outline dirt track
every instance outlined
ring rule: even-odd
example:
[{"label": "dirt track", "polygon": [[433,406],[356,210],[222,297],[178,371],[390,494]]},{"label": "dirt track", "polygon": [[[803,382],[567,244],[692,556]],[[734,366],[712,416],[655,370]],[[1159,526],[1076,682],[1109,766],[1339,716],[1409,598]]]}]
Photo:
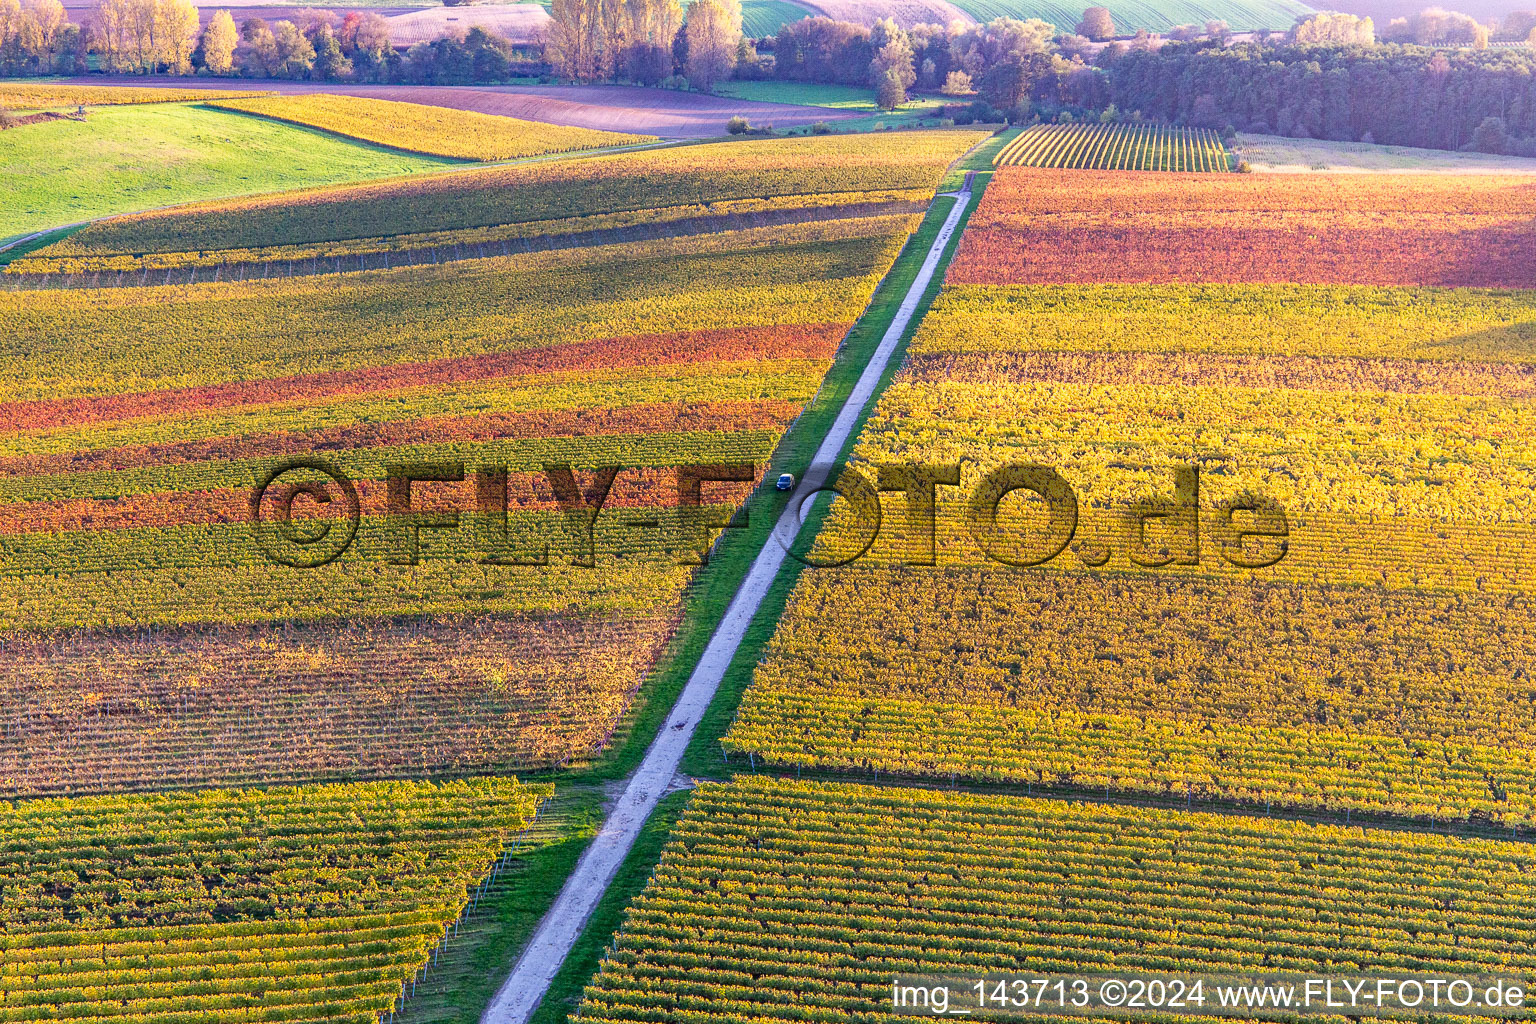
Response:
[{"label": "dirt track", "polygon": [[762,602],[799,535],[808,501],[822,490],[838,458],[857,427],[861,414],[878,393],[880,381],[905,331],[920,307],[923,294],[935,275],[972,195],[969,176],[891,321],[776,522],[771,539],[765,540],[642,762],[625,780],[622,794],[528,942],[513,969],[482,1016],[480,1024],[526,1024],[566,960],[588,920],[661,797],[676,784],[680,762]]},{"label": "dirt track", "polygon": [[50,111],[33,113],[15,116],[10,124],[0,124],[0,130],[10,127],[18,127],[55,120],[65,119],[68,115],[62,113]]},{"label": "dirt track", "polygon": [[[323,92],[411,102],[509,116],[556,124],[675,138],[705,138],[725,134],[726,121],[739,114],[758,124],[792,127],[859,116],[857,112],[821,107],[754,102],[699,94],[621,86],[389,86],[304,82],[221,79],[215,85],[222,89],[248,89],[293,94]],[[183,89],[209,81],[167,77],[152,78],[87,76],[70,80],[76,84],[173,88]]]}]

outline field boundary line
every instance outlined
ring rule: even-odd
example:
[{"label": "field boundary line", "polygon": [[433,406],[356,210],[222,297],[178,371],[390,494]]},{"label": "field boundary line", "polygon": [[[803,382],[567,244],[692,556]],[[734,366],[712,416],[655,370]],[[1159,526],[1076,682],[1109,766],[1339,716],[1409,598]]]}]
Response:
[{"label": "field boundary line", "polygon": [[[449,176],[514,165],[573,160],[660,148],[670,148],[693,143],[686,141],[661,139],[656,142],[538,155],[493,162],[467,161],[437,170],[419,172],[415,174],[391,175],[285,189],[230,194],[206,197],[128,211],[116,212],[65,224],[51,226],[13,239],[0,245],[0,253],[45,235],[64,230],[83,227],[103,221],[165,211],[182,207],[235,200],[279,196],[288,193]],[[309,129],[331,135],[321,129]],[[341,136],[352,142],[359,140]]]},{"label": "field boundary line", "polygon": [[0,270],[0,287],[10,291],[125,289],[224,282],[229,283],[399,270],[468,261],[714,235],[746,230],[924,213],[929,205],[919,200],[891,201],[706,215],[561,234],[548,234],[483,241],[446,242],[438,245],[345,254],[196,264],[183,267],[69,271]]},{"label": "field boundary line", "polygon": [[[94,221],[80,221],[61,225],[37,231],[12,239],[4,244],[0,244],[0,253],[6,252],[15,247],[38,239],[56,232],[81,227]],[[113,214],[109,216],[125,216]]]},{"label": "field boundary line", "polygon": [[[336,129],[310,123],[276,114],[264,113],[227,105],[234,102],[243,102],[243,98],[199,101],[197,105],[209,109],[242,114],[293,126],[317,131],[340,138],[400,153],[466,161],[483,166],[489,166],[509,160],[519,160],[537,156],[561,156],[641,146],[650,146],[667,140],[662,137],[640,133],[629,133],[640,137],[639,141],[626,143],[613,142],[590,146],[580,146],[562,150],[489,160],[473,157],[464,157],[395,145]],[[563,126],[504,115],[484,115],[494,117],[498,116],[529,124],[543,124],[553,127],[570,127],[576,130],[596,131],[614,135],[625,134],[602,129],[582,129],[576,126]],[[284,98],[279,93],[272,97],[251,97],[255,99]],[[343,94],[313,93],[305,95],[339,95]],[[409,102],[381,99],[376,102]],[[439,108],[450,111],[460,108]],[[482,113],[460,110],[464,113]],[[347,97],[365,99],[371,97]]]},{"label": "field boundary line", "polygon": [[753,561],[678,698],[638,768],[629,776],[622,794],[482,1017],[482,1024],[527,1024],[655,807],[670,786],[697,727],[713,699],[751,623],[802,528],[801,509],[812,496],[824,489],[845,445],[870,402],[972,199],[969,187],[944,196],[956,199],[897,311],[816,452],[765,543]]},{"label": "field boundary line", "polygon": [[728,772],[704,781],[730,782],[742,777],[854,785],[891,790],[921,789],[939,792],[1008,797],[1064,803],[1086,803],[1110,807],[1125,807],[1240,818],[1258,821],[1294,821],[1321,826],[1382,832],[1422,834],[1462,840],[1480,840],[1536,845],[1536,831],[1519,832],[1520,826],[1486,824],[1468,819],[1435,820],[1278,803],[1266,808],[1231,798],[1167,794],[1113,788],[1107,795],[1102,787],[1055,783],[993,782],[956,772],[954,778],[874,769],[842,769],[787,765],[765,761],[752,767],[731,766]]}]

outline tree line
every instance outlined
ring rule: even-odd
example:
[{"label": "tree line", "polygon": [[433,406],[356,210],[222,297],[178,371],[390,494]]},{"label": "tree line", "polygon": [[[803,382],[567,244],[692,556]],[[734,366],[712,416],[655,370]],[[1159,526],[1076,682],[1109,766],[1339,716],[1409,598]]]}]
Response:
[{"label": "tree line", "polygon": [[1291,44],[1220,46],[1198,43],[1119,53],[1103,61],[1090,98],[1087,106],[1139,111],[1143,116],[1200,126],[1297,137],[1536,156],[1536,53],[1511,48],[1439,50],[1410,45],[1326,47]]},{"label": "tree line", "polygon": [[[1082,35],[1059,36],[1047,23],[1002,18],[980,26],[917,26],[909,31],[811,18],[784,26],[774,41],[772,75],[783,80],[880,86],[893,54],[903,78],[923,90],[962,96],[975,92],[979,117],[1025,123],[1033,120],[1142,118],[1204,127],[1299,137],[1536,156],[1536,54],[1525,48],[1468,45],[1456,48],[1375,42],[1370,19],[1320,13],[1300,20],[1287,35],[1258,35],[1238,42],[1220,21],[1183,33],[1185,40],[1154,47],[1145,35],[1096,47]],[[1431,35],[1441,35],[1462,21],[1430,10],[1408,22]],[[1507,32],[1536,31],[1536,14],[1515,13],[1502,22]],[[1080,28],[1109,31],[1086,21]]]},{"label": "tree line", "polygon": [[1046,75],[1056,69],[1055,27],[1038,19],[999,18],[982,25],[918,25],[906,31],[887,19],[870,28],[815,16],[783,26],[772,42],[772,76],[781,80],[831,84],[868,85],[876,89],[881,105],[889,109],[906,101],[909,88],[961,97],[979,90],[985,98],[1008,93],[1001,80],[1017,77],[1022,67],[1031,75]]},{"label": "tree line", "polygon": [[80,26],[69,22],[60,0],[27,0],[25,5],[15,0],[0,0],[0,73],[9,75],[74,74],[85,71],[88,42]]},{"label": "tree line", "polygon": [[500,82],[515,77],[548,73],[550,68],[537,48],[518,47],[498,34],[476,26],[461,38],[448,36],[400,51],[391,44],[388,20],[374,12],[349,12],[343,16],[325,9],[305,9],[292,18],[270,22],[255,16],[237,23],[229,11],[220,9],[203,28],[193,0],[98,0],[84,26],[68,22],[60,0],[0,0],[0,75],[85,74],[88,54],[96,54],[102,70],[114,73],[153,73],[422,84],[460,84]]},{"label": "tree line", "polygon": [[1237,40],[1222,21],[1177,28],[1160,47],[1144,32],[1118,39],[1109,10],[1088,7],[1074,34],[1059,34],[1046,21],[999,18],[985,24],[901,27],[888,19],[869,26],[814,16],[785,24],[775,36],[753,41],[742,35],[740,0],[553,0],[551,37],[544,53],[530,52],[483,28],[399,51],[390,44],[388,23],[379,14],[309,10],[292,20],[235,19],[222,10],[201,30],[192,0],[99,0],[87,28],[68,23],[60,0],[0,0],[0,73],[82,73],[92,51],[106,70],[437,84],[492,82],[551,71],[564,79],[710,89],[732,76],[871,87],[883,108],[895,108],[915,90],[956,97],[956,118],[1013,121],[1137,117],[1212,128],[1334,140],[1536,155],[1536,52],[1489,43],[1536,37],[1536,12],[1516,11],[1490,27],[1436,7],[1390,23],[1379,41],[1371,19],[1333,13],[1306,15],[1286,35],[1258,33]]},{"label": "tree line", "polygon": [[221,10],[204,32],[203,55],[207,68],[215,74],[235,73],[255,77],[446,85],[501,82],[516,76],[547,71],[547,67],[538,57],[519,49],[501,35],[480,27],[472,27],[461,39],[451,36],[415,44],[403,52],[392,45],[387,20],[375,12],[350,12],[340,18],[328,11],[305,10],[297,22],[278,21],[269,25],[259,17],[242,21],[234,47],[229,47],[232,19],[221,32],[218,50],[209,49],[208,36],[227,14]]},{"label": "tree line", "polygon": [[305,9],[292,18],[270,22],[253,16],[237,23],[229,11],[219,10],[203,28],[193,0],[98,0],[85,26],[69,23],[60,0],[0,0],[0,75],[85,74],[88,54],[98,54],[101,69],[113,73],[241,75],[245,77],[438,84],[486,83],[552,72],[572,81],[625,80],[647,85],[696,86],[707,90],[759,60],[742,33],[740,0],[691,0],[685,17],[683,0],[553,0],[551,38],[546,46],[516,46],[500,35],[477,26],[461,38],[450,35],[400,51],[391,44],[388,21],[376,13]]},{"label": "tree line", "polygon": [[685,10],[681,0],[553,0],[550,11],[553,22],[546,56],[559,76],[576,81],[625,80],[644,85],[712,89],[717,83],[734,77],[738,70],[756,62],[757,56],[743,36],[740,0],[692,0]]}]

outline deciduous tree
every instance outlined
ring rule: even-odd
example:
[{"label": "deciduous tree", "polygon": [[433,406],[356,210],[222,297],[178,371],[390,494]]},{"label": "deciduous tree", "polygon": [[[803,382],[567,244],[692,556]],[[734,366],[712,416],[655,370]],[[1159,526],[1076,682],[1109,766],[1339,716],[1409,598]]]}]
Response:
[{"label": "deciduous tree", "polygon": [[600,50],[601,36],[601,0],[553,0],[550,10],[552,21],[547,56],[559,76],[580,81],[596,80],[601,74]]},{"label": "deciduous tree", "polygon": [[870,44],[876,53],[870,64],[870,80],[877,93],[877,101],[883,109],[892,110],[906,102],[908,89],[915,83],[917,76],[913,64],[913,51],[908,34],[899,27],[893,19],[887,18],[877,22],[871,32]]},{"label": "deciduous tree", "polygon": [[712,90],[716,84],[729,78],[734,68],[737,42],[741,34],[742,17],[740,0],[695,0],[688,9],[686,27],[688,50],[686,72],[691,84],[706,91]]},{"label": "deciduous tree", "polygon": [[[387,20],[375,12],[370,11],[363,14],[352,28],[348,29],[342,37],[343,50],[353,60],[355,76],[365,78],[382,77],[388,57],[394,54],[391,44],[390,31]],[[350,35],[350,45],[346,39]]]},{"label": "deciduous tree", "polygon": [[276,64],[272,71],[278,76],[295,79],[305,78],[313,67],[316,54],[312,45],[292,21],[280,20],[273,25],[272,32],[276,46]]},{"label": "deciduous tree", "polygon": [[22,12],[19,0],[0,0],[0,44],[4,44],[18,33]]},{"label": "deciduous tree", "polygon": [[[155,56],[154,65],[163,67],[172,74],[185,74],[191,71],[191,57],[199,27],[199,12],[191,0],[154,0],[151,36],[151,47]],[[145,70],[155,70],[153,65]]]},{"label": "deciduous tree", "polygon": [[1536,11],[1526,10],[1512,12],[1499,21],[1494,38],[1503,41],[1524,41],[1531,31],[1536,31]]},{"label": "deciduous tree", "polygon": [[941,90],[943,95],[956,97],[971,95],[974,91],[972,81],[969,75],[961,71],[953,71],[948,74]]},{"label": "deciduous tree", "polygon": [[323,80],[335,81],[350,77],[353,70],[352,62],[342,52],[340,44],[329,25],[322,25],[314,34],[311,40],[315,55],[313,67],[313,76]]},{"label": "deciduous tree", "polygon": [[278,62],[276,40],[270,26],[262,19],[253,17],[246,20],[241,27],[242,44],[237,50],[238,63],[243,73],[252,77],[273,75]]},{"label": "deciduous tree", "polygon": [[680,0],[623,0],[625,46],[622,55],[622,72],[631,79],[649,85],[656,85],[673,74],[672,45],[685,17]]},{"label": "deciduous tree", "polygon": [[[91,19],[92,37],[104,70],[114,72],[126,70],[128,65],[127,44],[127,0],[97,0]],[[8,0],[0,0],[1,9]]]},{"label": "deciduous tree", "polygon": [[1350,14],[1320,12],[1315,14],[1299,17],[1288,34],[1289,41],[1301,45],[1375,45],[1375,30],[1373,20],[1368,17],[1363,18]]},{"label": "deciduous tree", "polygon": [[969,27],[951,37],[950,48],[953,66],[964,71],[977,81],[989,68],[1010,59],[1048,52],[1056,32],[1053,26],[1039,19],[1020,20],[1011,18],[998,18],[986,24]]},{"label": "deciduous tree", "polygon": [[1045,54],[1031,54],[1020,57],[1011,57],[988,70],[978,83],[978,90],[982,97],[995,106],[1004,110],[1012,110],[1021,100],[1029,98],[1037,85],[1053,74],[1051,58]]},{"label": "deciduous tree", "polygon": [[1508,143],[1506,122],[1502,118],[1490,116],[1483,120],[1473,134],[1470,146],[1477,152],[1496,154],[1505,153]]},{"label": "deciduous tree", "polygon": [[65,9],[59,0],[28,0],[23,5],[24,13],[31,15],[41,36],[41,42],[45,52],[39,56],[45,56],[53,51],[56,46],[58,34],[67,22]]},{"label": "deciduous tree", "polygon": [[1406,18],[1393,18],[1381,35],[1385,41],[1434,46],[1469,46],[1480,49],[1488,47],[1489,29],[1468,15],[1438,7],[1430,7]]},{"label": "deciduous tree", "polygon": [[226,10],[219,10],[213,17],[202,35],[201,45],[203,65],[211,73],[217,75],[228,75],[234,70],[234,53],[240,39],[231,14]]},{"label": "deciduous tree", "polygon": [[1105,41],[1116,36],[1116,28],[1110,11],[1106,7],[1094,6],[1086,9],[1081,20],[1076,27],[1076,33],[1085,37],[1092,41]]}]

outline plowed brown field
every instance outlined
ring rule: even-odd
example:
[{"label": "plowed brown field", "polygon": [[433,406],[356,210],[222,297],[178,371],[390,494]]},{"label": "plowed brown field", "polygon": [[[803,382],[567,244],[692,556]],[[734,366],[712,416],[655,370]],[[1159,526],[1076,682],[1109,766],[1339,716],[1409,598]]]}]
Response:
[{"label": "plowed brown field", "polygon": [[[744,116],[753,123],[792,127],[859,116],[859,112],[822,107],[757,102],[676,91],[619,86],[482,86],[475,87],[346,85],[309,82],[246,82],[232,80],[219,86],[232,89],[249,88],[284,94],[324,92],[417,103],[587,128],[680,138],[705,138],[725,134],[726,123],[732,116]],[[151,88],[186,88],[183,78],[126,78],[110,80],[110,84]],[[102,85],[106,80],[100,75],[76,80],[80,84]]]}]

